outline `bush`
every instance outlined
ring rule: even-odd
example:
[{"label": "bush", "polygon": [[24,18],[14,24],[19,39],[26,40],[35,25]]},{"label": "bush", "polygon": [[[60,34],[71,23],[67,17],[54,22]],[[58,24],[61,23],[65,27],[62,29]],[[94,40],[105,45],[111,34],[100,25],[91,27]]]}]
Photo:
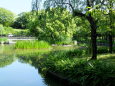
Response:
[{"label": "bush", "polygon": [[108,53],[109,49],[108,51],[108,47],[102,46],[98,47],[97,50],[98,54],[104,53]]},{"label": "bush", "polygon": [[[10,33],[14,34],[12,33],[14,33],[14,29],[11,27],[4,27],[2,26],[1,34],[2,36],[6,36]],[[1,24],[0,27],[1,29]]]},{"label": "bush", "polygon": [[[30,32],[40,40],[44,40],[52,44],[68,44],[72,39],[73,33],[77,32],[76,31],[76,25],[75,21],[70,12],[67,11],[67,10],[60,7],[55,7],[57,8],[52,8],[48,10],[47,9],[47,13],[43,10],[39,11],[39,15],[37,16],[39,19],[39,20],[36,18],[34,18],[34,21],[30,23]],[[53,11],[53,15],[52,13]]]},{"label": "bush", "polygon": [[98,43],[108,43],[108,40],[97,40]]},{"label": "bush", "polygon": [[73,49],[75,50],[71,50],[66,53],[67,56],[72,57],[81,57],[89,55],[89,51],[86,49]]},{"label": "bush", "polygon": [[27,29],[22,30],[24,29],[14,29],[14,33],[12,33],[16,36],[30,36],[29,30]]},{"label": "bush", "polygon": [[0,8],[0,24],[3,24],[5,26],[10,26],[14,21],[14,17],[15,17],[13,13],[10,11],[6,9],[2,8]]},{"label": "bush", "polygon": [[35,49],[46,48],[50,48],[51,47],[47,42],[43,41],[19,41],[15,44],[15,48],[18,49]]},{"label": "bush", "polygon": [[14,33],[14,29],[11,27],[4,27],[4,31],[5,31],[4,35],[8,35],[10,33],[14,34],[12,33]]}]

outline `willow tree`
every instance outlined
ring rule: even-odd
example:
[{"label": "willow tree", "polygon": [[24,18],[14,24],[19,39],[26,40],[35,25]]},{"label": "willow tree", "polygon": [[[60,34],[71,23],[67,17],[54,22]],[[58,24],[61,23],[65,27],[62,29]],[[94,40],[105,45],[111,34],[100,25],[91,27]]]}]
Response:
[{"label": "willow tree", "polygon": [[[97,57],[97,48],[96,41],[97,35],[96,31],[97,29],[97,25],[98,19],[93,16],[93,14],[96,12],[94,11],[101,8],[101,4],[102,5],[106,3],[106,0],[45,0],[44,3],[45,8],[48,9],[46,8],[51,8],[59,6],[66,8],[71,11],[74,17],[75,17],[77,16],[86,18],[89,22],[90,23],[91,31],[91,42],[92,46],[91,44],[92,48],[92,59],[96,59]],[[40,4],[41,0],[33,0],[34,4],[33,5],[34,9]]]}]

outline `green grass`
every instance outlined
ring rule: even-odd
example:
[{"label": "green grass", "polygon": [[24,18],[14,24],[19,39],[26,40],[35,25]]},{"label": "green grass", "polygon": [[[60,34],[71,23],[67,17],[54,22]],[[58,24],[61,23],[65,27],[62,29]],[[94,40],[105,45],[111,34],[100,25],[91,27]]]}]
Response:
[{"label": "green grass", "polygon": [[0,42],[4,41],[5,42],[9,41],[8,40],[7,38],[0,38]]},{"label": "green grass", "polygon": [[36,49],[47,48],[51,48],[51,47],[47,42],[43,41],[19,41],[15,44],[15,48],[18,49]]}]

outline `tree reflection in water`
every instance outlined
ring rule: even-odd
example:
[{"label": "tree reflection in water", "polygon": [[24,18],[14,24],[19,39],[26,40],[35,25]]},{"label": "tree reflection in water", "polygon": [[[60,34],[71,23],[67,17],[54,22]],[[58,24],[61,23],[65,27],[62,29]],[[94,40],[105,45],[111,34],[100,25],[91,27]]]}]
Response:
[{"label": "tree reflection in water", "polygon": [[26,63],[30,64],[36,68],[37,70],[38,68],[38,74],[40,74],[41,75],[43,79],[45,84],[48,86],[76,86],[76,85],[69,83],[67,82],[69,81],[63,80],[48,73],[44,73],[42,70],[42,68],[40,68],[39,64],[41,63],[39,62],[43,62],[40,60],[44,60],[39,58],[47,58],[47,54],[50,52],[46,52],[44,53],[39,53],[27,54],[23,55],[25,54],[21,55],[17,55],[17,56],[20,60],[22,63]]},{"label": "tree reflection in water", "polygon": [[24,50],[26,51],[20,50],[16,50],[8,46],[10,48],[7,48],[7,46],[0,46],[0,68],[2,67],[6,67],[6,66],[11,64],[17,60],[22,63],[30,64],[31,66],[35,67],[38,71],[38,75],[40,74],[42,76],[44,84],[47,86],[73,86],[72,84],[68,84],[67,82],[53,76],[49,74],[45,73],[42,71],[41,72],[42,66],[41,68],[39,64],[43,62],[41,61],[44,60],[40,58],[44,58],[44,59],[48,57],[47,55],[51,52],[50,51],[40,52],[38,50],[38,52],[34,50],[35,51],[31,50]]},{"label": "tree reflection in water", "polygon": [[[12,53],[12,48],[8,48],[8,46],[3,46],[5,45],[1,46],[0,47],[0,69],[2,66],[2,68],[7,66],[8,65],[12,64],[15,60],[16,59],[15,54],[16,53]],[[10,47],[10,46],[9,45],[9,47]]]}]

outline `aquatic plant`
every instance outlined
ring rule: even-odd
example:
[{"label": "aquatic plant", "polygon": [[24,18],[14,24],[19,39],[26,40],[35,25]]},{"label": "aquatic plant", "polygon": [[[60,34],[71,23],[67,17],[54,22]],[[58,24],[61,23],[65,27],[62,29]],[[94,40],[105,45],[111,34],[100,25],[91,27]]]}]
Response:
[{"label": "aquatic plant", "polygon": [[19,41],[15,44],[15,48],[18,49],[34,49],[47,48],[51,48],[51,47],[47,42],[43,41],[39,41],[35,40],[37,41]]}]

